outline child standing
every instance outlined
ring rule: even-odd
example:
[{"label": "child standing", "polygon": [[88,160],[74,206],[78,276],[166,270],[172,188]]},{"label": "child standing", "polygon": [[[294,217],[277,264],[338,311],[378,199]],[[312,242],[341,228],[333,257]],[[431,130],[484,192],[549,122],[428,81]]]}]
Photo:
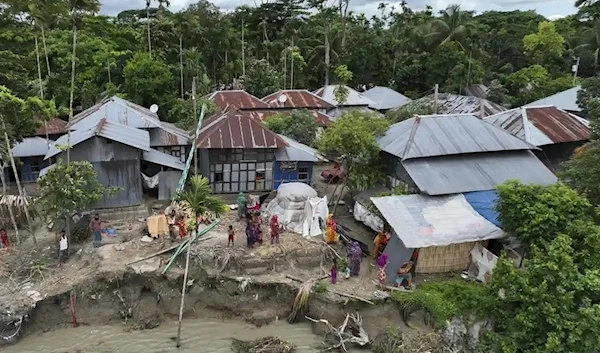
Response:
[{"label": "child standing", "polygon": [[330,275],[332,285],[337,283],[337,262],[335,258],[333,260],[333,265],[331,268],[331,273]]},{"label": "child standing", "polygon": [[235,235],[232,225],[229,225],[228,236],[228,247],[230,243],[232,247],[233,245],[234,247],[234,233]]},{"label": "child standing", "polygon": [[67,261],[68,255],[68,240],[65,232],[61,231],[60,235],[59,244],[59,263],[63,263]]}]

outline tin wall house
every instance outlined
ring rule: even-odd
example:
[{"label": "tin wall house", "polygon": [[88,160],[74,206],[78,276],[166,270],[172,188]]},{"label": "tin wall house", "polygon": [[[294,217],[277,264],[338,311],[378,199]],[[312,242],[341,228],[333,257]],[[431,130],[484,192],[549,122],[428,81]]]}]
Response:
[{"label": "tin wall house", "polygon": [[225,111],[217,113],[203,121],[197,142],[199,172],[209,178],[214,193],[229,193],[261,191],[273,191],[273,172],[276,150],[288,146],[284,139],[275,133],[269,130],[260,122],[247,113],[234,108],[230,108]]},{"label": "tin wall house", "polygon": [[[141,168],[142,151],[150,151],[150,139],[147,131],[130,127],[125,125],[109,122],[105,119],[101,119],[96,125],[90,128],[77,130],[72,132],[70,142],[71,147],[70,156],[71,161],[89,161],[97,173],[99,182],[106,187],[120,187],[119,191],[113,195],[104,195],[92,208],[107,208],[124,207],[141,205],[143,200],[142,184],[140,166]],[[45,156],[45,160],[55,157],[66,160],[66,152],[59,150],[58,145],[67,145],[67,134],[58,139]]]},{"label": "tin wall house", "polygon": [[323,162],[327,161],[324,156],[314,149],[283,135],[279,135],[289,146],[277,150],[275,154],[274,175],[274,189],[276,190],[281,184],[291,182],[300,182],[310,184],[312,179],[314,163]]}]

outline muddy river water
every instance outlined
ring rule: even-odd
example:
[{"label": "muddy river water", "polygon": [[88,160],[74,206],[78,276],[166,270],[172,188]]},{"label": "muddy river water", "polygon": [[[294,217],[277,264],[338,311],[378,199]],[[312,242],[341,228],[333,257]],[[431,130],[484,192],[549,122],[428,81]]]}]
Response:
[{"label": "muddy river water", "polygon": [[122,326],[84,326],[77,328],[66,328],[44,333],[32,334],[27,336],[15,345],[3,348],[2,353],[77,353],[165,353],[169,352],[190,353],[231,353],[231,338],[250,340],[266,336],[275,336],[293,343],[298,347],[297,353],[312,353],[317,352],[316,346],[322,341],[322,337],[314,335],[309,324],[300,324],[290,325],[283,321],[276,322],[260,328],[237,321],[192,319],[183,321],[181,347],[177,349],[174,341],[170,338],[175,336],[177,331],[177,322],[166,323],[152,330],[125,332]]}]

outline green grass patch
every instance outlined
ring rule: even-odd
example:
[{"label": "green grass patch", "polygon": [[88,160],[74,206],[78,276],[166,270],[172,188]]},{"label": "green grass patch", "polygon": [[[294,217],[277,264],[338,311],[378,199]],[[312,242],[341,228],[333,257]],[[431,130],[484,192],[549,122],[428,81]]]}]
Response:
[{"label": "green grass patch", "polygon": [[480,283],[466,281],[458,277],[457,279],[434,281],[419,284],[413,292],[394,292],[392,297],[398,304],[401,310],[411,312],[422,310],[427,310],[431,315],[434,321],[437,326],[444,326],[447,320],[450,320],[455,317],[464,317],[473,316],[477,318],[483,317],[487,315],[493,306],[494,300],[488,285]]}]

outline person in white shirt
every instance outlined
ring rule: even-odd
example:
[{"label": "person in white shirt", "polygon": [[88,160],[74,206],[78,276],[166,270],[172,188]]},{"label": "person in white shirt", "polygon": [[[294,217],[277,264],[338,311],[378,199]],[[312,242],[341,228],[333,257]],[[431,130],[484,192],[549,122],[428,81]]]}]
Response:
[{"label": "person in white shirt", "polygon": [[59,246],[59,262],[63,263],[67,260],[68,256],[68,240],[65,231],[61,231],[60,235]]}]

